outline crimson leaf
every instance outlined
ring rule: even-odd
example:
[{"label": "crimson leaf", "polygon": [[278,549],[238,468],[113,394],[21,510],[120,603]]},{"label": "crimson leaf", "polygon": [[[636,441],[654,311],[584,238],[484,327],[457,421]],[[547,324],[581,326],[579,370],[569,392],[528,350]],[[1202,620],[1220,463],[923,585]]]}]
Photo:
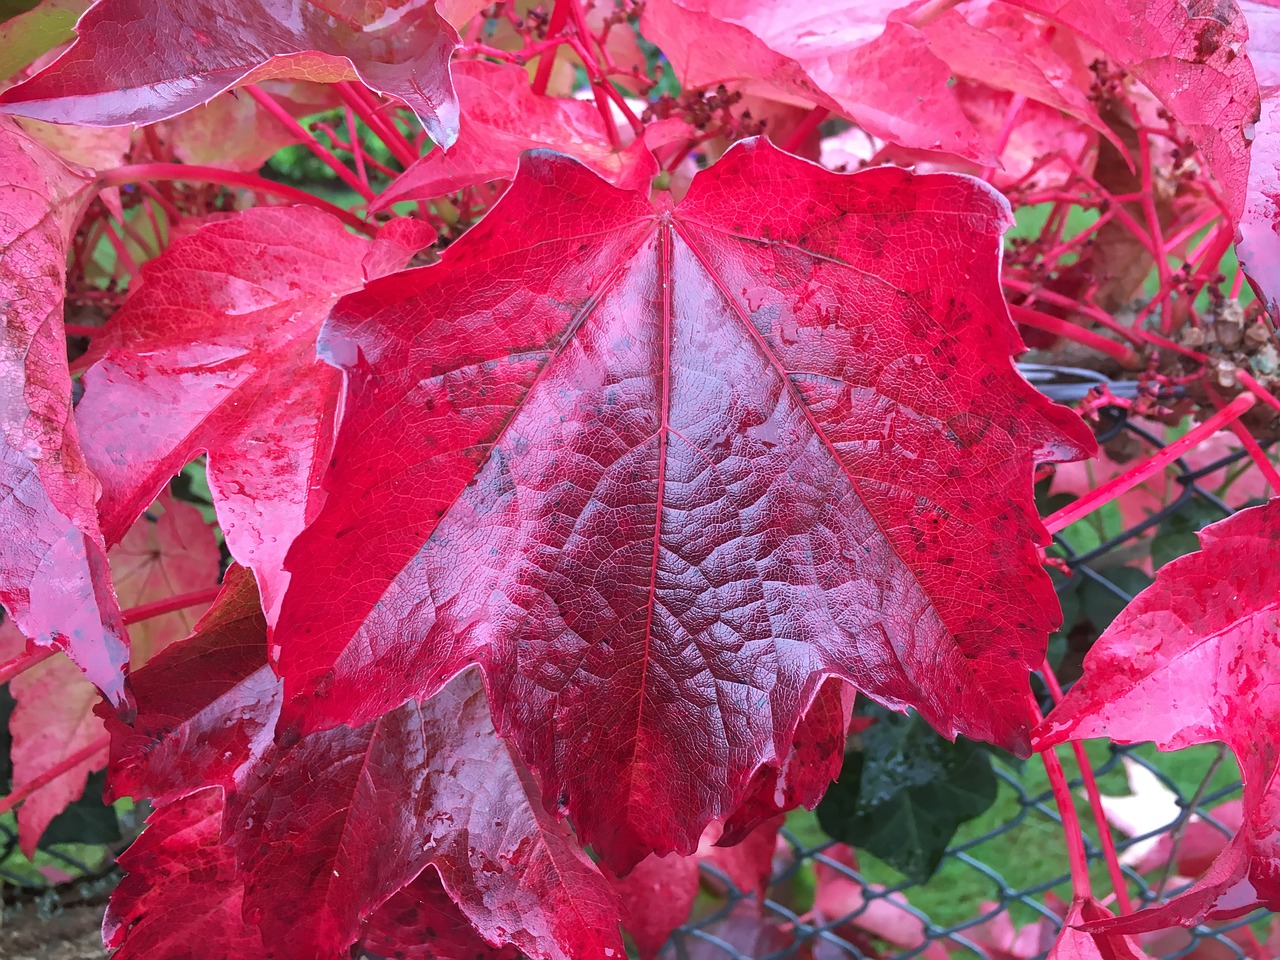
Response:
[{"label": "crimson leaf", "polygon": [[124,674],[128,661],[128,641],[112,586],[95,506],[99,487],[82,454],[71,414],[71,379],[66,359],[63,308],[68,243],[91,180],[22,133],[11,121],[0,120],[0,312],[4,317],[4,336],[0,356],[0,381],[6,385],[0,400],[0,529],[22,532],[0,539],[0,599],[24,635],[38,644],[64,649],[80,669],[117,706],[127,703]]},{"label": "crimson leaf", "polygon": [[392,0],[380,3],[338,0],[98,0],[77,23],[78,39],[59,59],[31,79],[0,94],[0,111],[56,122],[107,126],[154,123],[192,109],[235,85],[273,78],[298,77],[326,83],[357,78],[373,89],[404,99],[438,143],[451,144],[457,132],[457,106],[449,77],[449,59],[459,39],[452,27],[437,13],[433,0]]},{"label": "crimson leaf", "polygon": [[1275,687],[1265,672],[1280,648],[1280,498],[1265,505],[1245,510],[1200,531],[1201,551],[1171,561],[1158,572],[1155,582],[1120,614],[1086,656],[1083,677],[1037,731],[1039,746],[1046,747],[1072,739],[1106,736],[1120,742],[1151,741],[1166,751],[1219,740],[1235,752],[1244,778],[1244,825],[1198,883],[1166,904],[1106,923],[1107,927],[1133,932],[1235,916],[1261,902],[1270,909],[1280,908],[1280,848],[1275,827],[1280,798],[1275,785],[1280,726]]},{"label": "crimson leaf", "polygon": [[735,810],[757,768],[788,752],[797,722],[824,675],[841,676],[888,706],[914,706],[939,729],[1026,750],[1026,672],[1041,660],[1058,612],[1034,545],[1045,537],[1030,498],[1032,462],[1082,456],[1093,440],[1075,414],[1049,404],[1016,375],[1008,358],[1020,346],[998,289],[999,235],[1010,221],[1005,203],[975,179],[886,169],[836,176],[757,141],[743,141],[696,179],[679,207],[611,186],[566,156],[531,153],[497,208],[431,267],[391,276],[340,302],[321,332],[320,352],[344,370],[348,388],[324,509],[288,554],[292,579],[276,632],[289,728],[312,730],[371,721],[409,698],[426,698],[471,662],[483,663],[495,720],[606,864],[623,871],[651,852],[692,852],[706,824]]},{"label": "crimson leaf", "polygon": [[[270,739],[280,686],[266,662],[266,624],[250,576],[233,568],[218,601],[190,639],[171,647],[135,675],[139,709],[134,728],[111,719],[114,793],[147,792],[168,800],[211,783],[229,792],[225,844],[236,853],[237,874],[243,880],[243,909],[276,957],[313,958],[343,950],[358,938],[363,921],[431,864],[471,924],[491,943],[511,943],[534,958],[621,956],[617,903],[606,882],[562,826],[546,814],[530,777],[493,731],[483,694],[473,674],[461,676],[425,705],[410,703],[361,728],[340,727],[310,735],[288,748],[276,748]],[[187,908],[181,900],[157,901],[153,909],[180,913]]]},{"label": "crimson leaf", "polygon": [[208,480],[230,552],[257,575],[269,615],[274,615],[287,582],[282,560],[294,536],[317,511],[322,498],[319,481],[331,447],[339,385],[338,372],[315,359],[315,336],[336,297],[361,288],[367,275],[402,267],[412,253],[392,241],[370,241],[347,232],[336,218],[311,207],[255,208],[211,223],[180,239],[142,269],[142,280],[93,342],[84,398],[75,411],[87,460],[103,484],[100,513],[107,542],[114,541],[181,467],[205,450],[210,454]]}]

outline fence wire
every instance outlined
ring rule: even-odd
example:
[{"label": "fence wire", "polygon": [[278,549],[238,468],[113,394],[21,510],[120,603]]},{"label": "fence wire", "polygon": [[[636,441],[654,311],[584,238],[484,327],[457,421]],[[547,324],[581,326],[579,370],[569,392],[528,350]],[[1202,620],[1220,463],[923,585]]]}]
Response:
[{"label": "fence wire", "polygon": [[[1022,769],[1000,761],[992,764],[999,781],[998,808],[1009,812],[993,825],[960,831],[938,871],[925,885],[886,878],[886,870],[854,866],[844,848],[792,817],[781,830],[773,876],[762,903],[710,863],[702,863],[704,888],[715,893],[698,897],[691,920],[678,929],[662,953],[664,960],[909,959],[1028,960],[1044,956],[1058,928],[1070,882],[1061,841],[1061,819],[1048,786],[1031,787],[1032,760]],[[1157,841],[1179,843],[1189,824],[1197,820],[1231,836],[1233,825],[1214,819],[1214,808],[1241,795],[1239,779],[1232,780],[1230,754],[1203,747],[1205,775],[1193,792],[1180,787],[1148,748],[1110,745],[1094,750],[1093,770],[1108,794],[1125,793],[1124,779],[1144,771],[1175,807],[1165,821],[1134,837],[1113,831],[1135,908],[1179,892],[1169,876],[1136,869],[1133,856]],[[1092,584],[1114,598],[1117,608],[1132,599],[1134,585],[1116,577],[1113,559],[1191,505],[1206,519],[1229,516],[1233,508],[1203,484],[1204,478],[1240,463],[1247,454],[1242,449],[1194,468],[1184,458],[1174,462],[1168,476],[1175,486],[1166,506],[1089,549],[1080,551],[1065,535],[1054,538],[1072,575],[1058,580],[1063,595]],[[17,837],[6,821],[0,821],[0,879],[15,893],[56,909],[60,896],[79,900],[87,887],[111,882],[112,850],[54,846],[42,851],[35,866],[17,854]],[[1257,913],[1226,923],[1174,932],[1142,945],[1151,956],[1165,960],[1264,960],[1256,939],[1268,917]],[[1153,431],[1114,408],[1098,439],[1105,444],[1127,436],[1149,455],[1164,444]],[[1110,890],[1096,833],[1086,830],[1086,846],[1096,892],[1102,897]],[[1010,854],[1046,832],[1052,834],[1056,852],[1011,866]],[[826,915],[814,908],[816,887],[840,887],[847,910]],[[1077,808],[1083,825],[1091,824],[1088,808],[1082,801]],[[1070,781],[1074,796],[1083,793],[1079,775]],[[140,816],[129,825],[136,834]],[[1141,820],[1143,799],[1136,799]]]}]

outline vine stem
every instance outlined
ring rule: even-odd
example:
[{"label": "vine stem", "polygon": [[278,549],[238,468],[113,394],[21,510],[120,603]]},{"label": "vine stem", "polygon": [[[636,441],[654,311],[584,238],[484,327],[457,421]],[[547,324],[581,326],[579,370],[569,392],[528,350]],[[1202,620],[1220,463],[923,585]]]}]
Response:
[{"label": "vine stem", "polygon": [[[1041,750],[1041,756],[1062,821],[1065,843],[1071,875],[1073,895],[1074,899],[1091,899],[1092,893],[1087,857],[1082,830],[1062,765],[1054,749]],[[1036,724],[1044,719],[1033,694],[1028,693],[1027,698],[1030,715]]]},{"label": "vine stem", "polygon": [[[1238,420],[1234,420],[1228,425],[1272,489],[1273,495],[1280,494],[1280,473],[1249,430]],[[1206,383],[1206,392],[1218,408],[1224,407],[1223,400],[1213,388]]]},{"label": "vine stem", "polygon": [[274,195],[295,203],[311,205],[330,213],[349,226],[371,235],[376,232],[376,228],[347,210],[299,189],[252,174],[200,165],[169,163],[142,163],[123,166],[102,172],[99,176],[100,186],[117,186],[145,181],[196,181],[243,188]]},{"label": "vine stem", "polygon": [[19,787],[5,797],[0,799],[0,814],[6,813],[23,800],[52,781],[109,747],[111,737],[103,736],[63,759],[53,766]]},{"label": "vine stem", "polygon": [[1157,473],[1223,427],[1237,419],[1255,405],[1257,398],[1253,393],[1242,393],[1229,404],[1181,437],[1163,448],[1131,470],[1099,486],[1085,496],[1050,515],[1044,522],[1050,533],[1057,533]]},{"label": "vine stem", "polygon": [[43,648],[32,653],[22,653],[0,665],[0,685],[6,683],[14,677],[20,674],[53,656],[58,651],[53,648]]},{"label": "vine stem", "polygon": [[375,197],[373,191],[344,163],[318,140],[314,134],[306,129],[271,96],[255,84],[248,84],[243,87],[260,106],[302,142],[319,159],[323,162],[344,182],[367,202],[371,202]]},{"label": "vine stem", "polygon": [[343,81],[335,85],[340,97],[385,145],[396,160],[406,167],[418,159],[418,151],[399,128],[395,124],[394,120],[383,115],[380,106],[368,89],[357,83]]},{"label": "vine stem", "polygon": [[1173,874],[1179,849],[1191,819],[1207,792],[1213,778],[1224,761],[1227,748],[1225,744],[1220,744],[1216,754],[1206,771],[1193,795],[1182,809],[1167,835],[1171,837],[1169,858],[1164,867],[1155,889],[1156,899],[1162,897],[1166,887]]},{"label": "vine stem", "polygon": [[782,146],[783,150],[790,153],[795,153],[803,144],[806,138],[824,122],[830,114],[830,109],[823,107],[817,106],[811,109],[790,135]]},{"label": "vine stem", "polygon": [[[559,48],[559,44],[541,55],[532,85],[532,91],[539,96],[545,94]],[[547,36],[557,36],[564,28],[568,15],[567,0],[557,0],[552,10],[548,23]]]},{"label": "vine stem", "polygon": [[[1099,839],[1111,883],[1116,896],[1120,915],[1131,913],[1133,908],[1118,856],[1113,834],[1103,808],[1101,794],[1084,746],[1079,741],[1070,741],[1088,798],[1092,816],[1099,835]],[[1063,690],[1047,657],[1041,668],[1041,674],[1056,705],[1063,699]]]},{"label": "vine stem", "polygon": [[127,609],[122,612],[123,623],[128,625],[200,604],[214,601],[221,589],[221,585],[178,595]]},{"label": "vine stem", "polygon": [[1103,336],[1069,321],[1023,306],[1010,304],[1010,311],[1014,320],[1027,326],[1068,338],[1098,351],[1116,360],[1127,369],[1134,370],[1142,369],[1144,364],[1141,358],[1131,347]]}]

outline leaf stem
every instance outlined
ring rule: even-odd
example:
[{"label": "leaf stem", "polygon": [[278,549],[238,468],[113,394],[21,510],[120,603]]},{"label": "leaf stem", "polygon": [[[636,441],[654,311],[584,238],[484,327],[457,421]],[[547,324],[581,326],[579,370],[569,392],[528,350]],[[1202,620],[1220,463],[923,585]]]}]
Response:
[{"label": "leaf stem", "polygon": [[20,674],[53,656],[58,651],[53,648],[43,648],[31,653],[25,652],[0,665],[0,685],[6,683],[16,676]]},{"label": "leaf stem", "polygon": [[[1049,748],[1040,752],[1063,826],[1065,844],[1071,873],[1073,896],[1077,899],[1090,899],[1092,895],[1087,856],[1083,835],[1077,813],[1062,765],[1054,749]],[[1034,722],[1038,723],[1044,719],[1034,695],[1027,693],[1030,714]]]},{"label": "leaf stem", "polygon": [[[1113,834],[1103,808],[1100,791],[1083,744],[1078,741],[1070,741],[1088,798],[1092,816],[1099,835],[1099,840],[1111,883],[1116,895],[1119,915],[1131,913],[1133,909],[1127,885],[1120,865]],[[1064,692],[1047,658],[1041,668],[1041,674],[1055,704],[1061,702]]]},{"label": "leaf stem", "polygon": [[272,97],[255,84],[248,84],[243,87],[258,104],[310,149],[313,154],[330,168],[338,177],[367,202],[372,201],[375,197],[373,191],[344,163],[317,139],[314,134],[307,130]]},{"label": "leaf stem", "polygon": [[102,172],[99,176],[99,183],[104,186],[116,186],[144,181],[182,181],[205,182],[248,189],[276,196],[294,203],[310,205],[326,211],[350,226],[367,234],[375,234],[375,227],[345,209],[299,189],[252,174],[207,166],[169,163],[143,163],[124,166]]},{"label": "leaf stem", "polygon": [[363,85],[346,81],[335,84],[340,97],[387,147],[391,154],[404,166],[408,166],[418,159],[419,152],[395,124],[394,119],[382,115],[380,106],[369,91]]},{"label": "leaf stem", "polygon": [[18,787],[6,797],[0,799],[0,814],[5,813],[35,792],[82,763],[90,759],[96,754],[108,748],[110,744],[110,736],[103,736],[70,755],[26,783]]},{"label": "leaf stem", "polygon": [[[532,85],[532,89],[535,94],[541,95],[545,94],[560,45],[556,45],[541,55]],[[547,37],[556,36],[563,31],[568,15],[568,6],[569,0],[556,0],[549,19],[547,33]]]},{"label": "leaf stem", "polygon": [[1116,360],[1128,370],[1141,370],[1144,365],[1142,358],[1130,347],[1061,318],[1040,312],[1024,306],[1011,304],[1009,308],[1014,320],[1027,326],[1068,338],[1098,351]]},{"label": "leaf stem", "polygon": [[127,609],[122,612],[124,625],[129,625],[197,605],[212,602],[221,590],[221,586],[215,586],[178,595]]},{"label": "leaf stem", "polygon": [[1099,486],[1085,496],[1050,515],[1044,522],[1050,533],[1058,532],[1154,475],[1232,421],[1239,418],[1258,401],[1252,393],[1242,393],[1221,410],[1129,471]]},{"label": "leaf stem", "polygon": [[801,147],[808,136],[820,127],[830,114],[830,110],[826,107],[814,106],[795,128],[782,146],[783,150],[793,154]]}]

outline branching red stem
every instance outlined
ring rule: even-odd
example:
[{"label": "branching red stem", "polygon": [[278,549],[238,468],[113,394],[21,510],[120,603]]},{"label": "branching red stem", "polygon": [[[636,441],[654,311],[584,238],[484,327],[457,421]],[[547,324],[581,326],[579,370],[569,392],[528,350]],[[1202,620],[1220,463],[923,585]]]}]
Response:
[{"label": "branching red stem", "polygon": [[276,196],[294,203],[307,204],[326,211],[350,226],[367,234],[373,234],[376,228],[349,211],[299,189],[252,174],[199,165],[160,163],[146,163],[124,166],[102,172],[99,176],[101,186],[115,186],[146,181],[182,181],[205,182],[248,189]]},{"label": "branching red stem", "polygon": [[[1055,751],[1051,748],[1040,752],[1061,818],[1072,881],[1073,896],[1078,899],[1092,898],[1092,892],[1086,851],[1082,831],[1063,767]],[[1034,722],[1039,723],[1043,718],[1034,696],[1028,693],[1029,711]]]},{"label": "branching red stem", "polygon": [[1115,359],[1127,369],[1140,370],[1144,365],[1141,357],[1130,347],[1063,319],[1019,305],[1010,305],[1010,311],[1015,321],[1040,330],[1062,336],[1089,347]]},{"label": "branching red stem", "polygon": [[[1111,883],[1117,899],[1118,913],[1124,915],[1132,912],[1132,904],[1119,860],[1113,835],[1103,807],[1101,794],[1084,746],[1078,740],[1071,743],[1089,801],[1092,816],[1099,835],[1099,840]],[[1055,704],[1063,699],[1063,690],[1047,658],[1040,671]]]},{"label": "branching red stem", "polygon": [[1258,401],[1254,394],[1246,393],[1240,395],[1224,408],[1129,471],[1107,482],[1045,519],[1045,526],[1052,534],[1060,531],[1157,473],[1229,423],[1241,416]]},{"label": "branching red stem", "polygon": [[314,134],[304,128],[271,96],[255,84],[247,84],[244,88],[257,103],[296,137],[319,159],[323,162],[346,184],[366,201],[372,201],[375,197],[373,191],[344,163],[318,140]]}]

